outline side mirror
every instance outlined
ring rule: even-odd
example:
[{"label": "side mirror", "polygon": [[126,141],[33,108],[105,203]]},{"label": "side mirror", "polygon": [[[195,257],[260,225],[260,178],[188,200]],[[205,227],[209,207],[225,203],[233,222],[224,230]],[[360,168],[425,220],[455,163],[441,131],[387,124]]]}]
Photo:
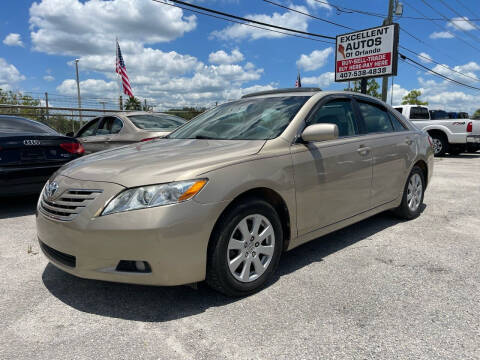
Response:
[{"label": "side mirror", "polygon": [[74,132],[68,132],[67,131],[66,136],[73,137],[74,137]]},{"label": "side mirror", "polygon": [[301,138],[306,142],[317,142],[329,140],[333,140],[338,138],[338,127],[336,124],[328,123],[323,123],[321,124],[316,124],[307,126],[302,133]]}]

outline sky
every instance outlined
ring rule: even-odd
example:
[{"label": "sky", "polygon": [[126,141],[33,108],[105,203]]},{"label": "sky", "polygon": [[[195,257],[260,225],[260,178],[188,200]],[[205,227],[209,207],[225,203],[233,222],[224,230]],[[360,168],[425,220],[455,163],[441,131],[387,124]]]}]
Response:
[{"label": "sky", "polygon": [[[276,88],[294,87],[298,70],[302,78],[302,85],[319,87],[325,90],[344,90],[346,83],[334,83],[334,44],[289,36],[220,20],[149,0],[3,0],[0,15],[0,88],[40,94],[47,91],[51,95],[76,96],[74,59],[79,59],[80,85],[83,98],[119,98],[119,84],[115,72],[115,38],[119,40],[134,94],[161,109],[184,106],[209,106],[238,98],[245,93]],[[400,38],[401,52],[427,67],[458,81],[480,88],[480,0],[403,0],[403,17],[395,17],[401,28]],[[399,60],[398,74],[393,80],[393,95],[390,81],[388,103],[398,104],[408,91],[418,88],[422,93],[421,98],[433,108],[473,113],[480,105],[480,91],[459,86]],[[260,0],[195,0],[189,2],[252,19],[309,32],[333,36],[351,31]],[[383,15],[387,13],[388,0],[271,0],[277,3],[322,19],[358,29],[382,25],[382,17],[360,14],[345,8]],[[412,19],[408,17],[427,17],[441,20]],[[417,56],[404,48],[422,55]]]}]

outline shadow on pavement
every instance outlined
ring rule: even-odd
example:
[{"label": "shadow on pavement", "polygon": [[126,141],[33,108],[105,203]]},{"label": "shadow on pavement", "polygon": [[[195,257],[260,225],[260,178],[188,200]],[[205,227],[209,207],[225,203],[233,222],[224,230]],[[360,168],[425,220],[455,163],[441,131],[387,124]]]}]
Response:
[{"label": "shadow on pavement", "polygon": [[[49,263],[43,272],[42,279],[47,289],[62,302],[80,311],[110,317],[149,322],[161,322],[191,316],[203,312],[208,308],[226,305],[236,300],[222,295],[210,289],[205,284],[200,284],[198,291],[186,286],[170,287],[155,287],[115,283],[77,278],[56,268]],[[383,213],[305,244],[283,255],[274,282],[278,281],[281,276],[295,271],[312,263],[322,261],[322,259],[340,250],[352,245],[396,224],[400,221],[388,213]]]},{"label": "shadow on pavement", "polygon": [[28,195],[30,196],[7,197],[6,198],[0,197],[0,219],[13,218],[22,216],[31,215],[35,213],[38,195]]}]

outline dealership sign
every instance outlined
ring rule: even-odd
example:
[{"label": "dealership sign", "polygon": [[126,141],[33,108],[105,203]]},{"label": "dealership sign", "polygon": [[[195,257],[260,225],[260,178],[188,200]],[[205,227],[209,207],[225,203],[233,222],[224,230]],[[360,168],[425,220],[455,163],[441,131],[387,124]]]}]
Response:
[{"label": "dealership sign", "polygon": [[363,78],[393,75],[397,75],[398,45],[398,36],[399,28],[397,24],[383,26],[336,36],[335,80],[336,82],[355,80]]}]

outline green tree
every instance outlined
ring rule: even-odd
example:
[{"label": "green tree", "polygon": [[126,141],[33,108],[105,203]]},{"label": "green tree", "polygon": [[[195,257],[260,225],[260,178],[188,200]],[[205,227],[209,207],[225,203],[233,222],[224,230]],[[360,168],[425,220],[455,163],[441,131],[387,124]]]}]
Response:
[{"label": "green tree", "polygon": [[165,112],[167,113],[181,117],[187,120],[189,120],[202,113],[208,109],[203,107],[200,108],[188,107],[185,107],[181,108],[176,108],[168,110]]},{"label": "green tree", "polygon": [[474,113],[472,117],[474,119],[480,119],[480,109],[477,109]]},{"label": "green tree", "polygon": [[[369,78],[367,82],[367,95],[368,95],[381,99],[381,94],[377,91],[380,87],[379,83],[373,78]],[[357,92],[361,92],[361,82],[360,80],[356,80],[354,81],[353,82],[353,87],[349,90],[352,91]],[[347,91],[350,89],[346,88],[343,90]]]},{"label": "green tree", "polygon": [[126,101],[125,106],[125,110],[142,110],[142,106],[141,101],[137,98],[135,97],[131,97]]},{"label": "green tree", "polygon": [[402,98],[402,105],[428,105],[428,102],[424,102],[418,99],[421,95],[421,91],[417,90],[412,90],[406,95]]},{"label": "green tree", "polygon": [[[11,115],[16,115],[38,121],[47,125],[59,132],[64,134],[70,131],[74,131],[79,129],[81,125],[79,121],[69,119],[63,115],[51,114],[47,118],[45,108],[34,109],[30,109],[10,107],[0,109],[0,114]],[[22,94],[21,92],[5,91],[0,88],[0,104],[11,105],[22,105],[36,107],[42,106],[40,100],[32,98],[31,96]]]}]

